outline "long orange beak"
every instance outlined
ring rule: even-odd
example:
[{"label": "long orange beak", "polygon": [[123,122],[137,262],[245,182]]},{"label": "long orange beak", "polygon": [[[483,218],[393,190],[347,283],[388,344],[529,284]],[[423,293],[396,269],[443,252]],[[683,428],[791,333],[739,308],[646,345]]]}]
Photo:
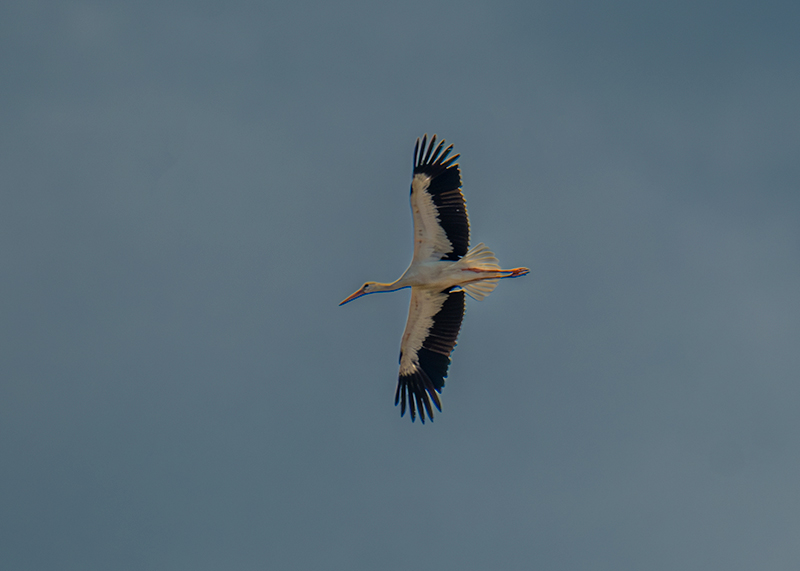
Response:
[{"label": "long orange beak", "polygon": [[363,287],[358,290],[349,296],[340,303],[339,306],[343,305],[365,294],[364,289]]}]

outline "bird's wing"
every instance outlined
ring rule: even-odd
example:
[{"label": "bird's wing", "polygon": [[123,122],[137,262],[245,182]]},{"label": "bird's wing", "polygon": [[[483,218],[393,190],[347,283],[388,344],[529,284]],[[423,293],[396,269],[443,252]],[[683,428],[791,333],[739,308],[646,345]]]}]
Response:
[{"label": "bird's wing", "polygon": [[412,264],[432,260],[458,260],[467,253],[469,242],[469,224],[464,197],[461,192],[461,179],[458,165],[456,161],[460,155],[447,158],[452,149],[452,144],[444,149],[444,139],[436,147],[436,134],[432,137],[428,145],[426,134],[421,141],[417,139],[414,155],[414,170],[411,187],[411,195],[410,199],[414,225],[414,252]]},{"label": "bird's wing", "polygon": [[455,346],[463,317],[465,305],[464,292],[447,290],[440,292],[413,286],[407,324],[401,342],[399,377],[395,398],[395,404],[401,403],[401,417],[405,412],[407,402],[413,422],[417,409],[424,424],[426,409],[429,419],[433,419],[431,400],[441,412],[441,404],[438,394],[443,387],[450,360],[449,356]]}]

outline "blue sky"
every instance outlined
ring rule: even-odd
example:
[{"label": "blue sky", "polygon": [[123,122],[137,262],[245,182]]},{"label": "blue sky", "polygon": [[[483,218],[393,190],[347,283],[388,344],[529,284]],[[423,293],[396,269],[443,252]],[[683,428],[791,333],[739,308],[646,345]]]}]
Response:
[{"label": "blue sky", "polygon": [[[51,3],[10,0],[0,8],[0,268],[0,542],[0,567],[11,569],[610,569],[783,569],[800,561],[800,416],[800,261],[800,83],[796,8],[780,2],[675,2],[667,4],[566,2],[254,3]],[[505,267],[529,266],[529,277],[505,281],[481,304],[470,300],[436,422],[411,424],[393,405],[399,343],[406,316],[409,292],[369,296],[340,308],[337,303],[367,280],[392,281],[407,267],[412,248],[408,197],[414,141],[425,132],[446,138],[459,154],[474,243],[486,242]]]}]

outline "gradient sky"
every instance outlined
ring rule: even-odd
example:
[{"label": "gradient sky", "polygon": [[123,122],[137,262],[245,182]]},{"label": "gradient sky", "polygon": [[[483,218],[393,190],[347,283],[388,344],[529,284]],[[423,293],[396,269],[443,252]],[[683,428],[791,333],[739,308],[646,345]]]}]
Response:
[{"label": "gradient sky", "polygon": [[[800,550],[800,4],[788,2],[475,1],[461,2],[57,2],[5,0],[0,9],[0,568],[12,570],[531,570],[710,570],[797,569]],[[504,267],[528,266],[529,277],[505,281],[483,303],[470,300],[436,422],[414,425],[393,406],[399,344],[407,313],[408,292],[369,296],[340,308],[336,304],[367,280],[392,281],[406,268],[412,249],[408,195],[414,141],[426,131],[454,144],[462,170],[473,240],[493,248]]]}]

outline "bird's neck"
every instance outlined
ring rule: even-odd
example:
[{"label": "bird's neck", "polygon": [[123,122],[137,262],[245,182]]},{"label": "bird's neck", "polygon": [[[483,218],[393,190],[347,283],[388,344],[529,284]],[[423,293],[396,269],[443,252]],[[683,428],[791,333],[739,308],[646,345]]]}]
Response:
[{"label": "bird's neck", "polygon": [[373,286],[374,288],[374,292],[393,292],[408,286],[402,284],[402,279],[399,279],[394,282],[390,283],[377,283]]}]

